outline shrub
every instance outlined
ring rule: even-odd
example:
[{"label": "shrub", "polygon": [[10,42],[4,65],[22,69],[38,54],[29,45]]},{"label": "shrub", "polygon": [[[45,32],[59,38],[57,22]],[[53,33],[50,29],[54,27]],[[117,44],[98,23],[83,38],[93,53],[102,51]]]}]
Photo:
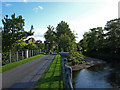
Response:
[{"label": "shrub", "polygon": [[76,51],[76,52],[69,53],[68,58],[68,64],[69,62],[73,65],[76,65],[81,64],[85,62],[85,56],[81,54]]}]

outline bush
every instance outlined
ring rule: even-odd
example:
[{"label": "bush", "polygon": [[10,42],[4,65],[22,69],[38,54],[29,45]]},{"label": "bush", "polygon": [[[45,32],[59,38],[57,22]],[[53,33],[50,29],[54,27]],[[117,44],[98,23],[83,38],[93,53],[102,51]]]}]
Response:
[{"label": "bush", "polygon": [[70,64],[75,65],[81,64],[85,62],[85,56],[81,54],[76,51],[76,52],[69,53],[68,58],[68,63],[72,63]]},{"label": "bush", "polygon": [[28,43],[25,47],[26,49],[33,50],[31,49],[35,50],[33,49],[38,49],[38,46],[35,44],[31,42],[32,43]]}]

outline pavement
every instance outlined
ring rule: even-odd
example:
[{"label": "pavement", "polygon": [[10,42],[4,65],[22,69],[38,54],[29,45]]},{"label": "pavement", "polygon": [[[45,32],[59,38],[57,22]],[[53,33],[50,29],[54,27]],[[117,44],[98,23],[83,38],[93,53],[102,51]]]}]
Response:
[{"label": "pavement", "polygon": [[11,70],[7,71],[3,73],[2,74],[2,88],[34,88],[34,86],[35,86],[37,82],[40,78],[46,69],[52,61],[54,59],[55,55],[47,55],[40,57],[32,61],[26,63]]}]

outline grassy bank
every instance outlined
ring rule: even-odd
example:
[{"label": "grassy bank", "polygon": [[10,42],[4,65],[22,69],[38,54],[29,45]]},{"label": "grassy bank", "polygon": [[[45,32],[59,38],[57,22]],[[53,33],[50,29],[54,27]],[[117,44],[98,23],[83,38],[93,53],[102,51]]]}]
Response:
[{"label": "grassy bank", "polygon": [[7,64],[3,66],[2,67],[2,72],[4,72],[19,66],[25,63],[33,60],[45,55],[46,54],[41,54],[28,58],[15,62]]},{"label": "grassy bank", "polygon": [[63,88],[63,83],[61,79],[61,61],[60,63],[61,60],[60,55],[56,55],[55,59],[54,59],[50,65],[48,67],[40,79],[35,87],[36,88]]}]

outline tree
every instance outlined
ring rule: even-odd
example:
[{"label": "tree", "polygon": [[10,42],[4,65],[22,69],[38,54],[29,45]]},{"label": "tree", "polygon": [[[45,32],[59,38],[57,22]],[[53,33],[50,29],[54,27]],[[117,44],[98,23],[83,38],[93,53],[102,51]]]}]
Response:
[{"label": "tree", "polygon": [[94,28],[90,29],[90,31],[85,33],[83,36],[84,38],[80,41],[81,45],[85,52],[91,52],[93,50],[98,51],[100,47],[101,49],[103,45],[102,46],[103,38],[103,31],[102,27],[96,27],[98,28]]},{"label": "tree", "polygon": [[12,45],[12,50],[15,51],[24,51],[27,44],[23,39],[19,39],[21,40],[17,40],[15,44],[14,42]]},{"label": "tree", "polygon": [[59,40],[59,37],[63,34],[65,34],[69,36],[72,41],[75,41],[75,36],[70,29],[68,24],[64,21],[62,21],[57,25],[56,30],[57,37]]},{"label": "tree", "polygon": [[45,40],[45,44],[47,49],[48,47],[48,50],[53,50],[53,46],[56,46],[56,34],[54,30],[54,27],[49,25],[47,28],[48,28],[47,32],[44,34]]},{"label": "tree", "polygon": [[95,57],[107,60],[118,60],[120,59],[119,55],[120,56],[119,52],[120,54],[120,18],[118,19],[114,19],[107,22],[103,30],[101,27],[99,27],[90,29],[90,31],[85,33],[83,36],[83,38],[80,42],[80,44],[83,50],[82,51],[89,56]]},{"label": "tree", "polygon": [[[65,52],[66,50],[64,50],[66,46],[67,47],[68,45],[66,43],[65,39],[64,42],[62,41],[63,39],[60,38],[65,38],[66,37],[67,38],[69,37],[69,40],[68,41],[72,43],[73,42],[74,43],[75,42],[75,35],[72,33],[72,31],[70,30],[69,25],[66,22],[62,21],[57,25],[57,27],[56,27],[57,43],[58,43],[58,46],[60,51],[62,47]],[[64,44],[64,45],[61,45],[61,42],[62,42],[62,44]],[[62,36],[65,36],[65,37]],[[71,48],[72,48],[72,47]],[[68,50],[67,51],[68,51]]]},{"label": "tree", "polygon": [[38,46],[32,42],[28,43],[25,47],[25,49],[33,50],[38,49]]},{"label": "tree", "polygon": [[110,48],[111,50],[112,55],[114,53],[119,53],[120,47],[120,17],[119,19],[115,19],[108,21],[104,29],[104,31],[106,31],[105,35],[106,41],[106,46]]},{"label": "tree", "polygon": [[57,25],[56,29],[57,41],[59,49],[59,51],[62,47],[63,51],[68,52],[69,52],[68,60],[69,64],[75,65],[78,64],[85,62],[85,59],[84,54],[83,56],[80,52],[79,54],[77,48],[77,44],[75,42],[75,39],[76,41],[74,33],[70,30],[69,26],[66,22],[62,21]]},{"label": "tree", "polygon": [[37,40],[35,44],[37,45],[37,47],[43,51],[44,51],[45,47],[44,42],[43,44],[41,40]]},{"label": "tree", "polygon": [[[70,30],[69,26],[66,22],[62,21],[57,25],[56,30],[55,32],[54,29],[52,26],[47,27],[48,29],[44,36],[45,37],[45,41],[46,51],[48,52],[49,50],[53,50],[53,46],[57,47],[54,49],[58,49],[58,51],[61,51],[62,48],[64,52],[69,52],[69,54],[68,58],[70,62],[72,62],[73,65],[78,64],[83,60],[84,61],[85,59],[83,55],[77,52],[77,46],[75,42],[75,37],[74,33]],[[74,63],[75,62],[77,63]]]},{"label": "tree", "polygon": [[58,40],[59,45],[58,45],[60,49],[63,49],[66,53],[66,51],[70,51],[70,48],[73,48],[69,46],[72,46],[69,44],[73,44],[71,42],[71,40],[69,36],[65,34],[61,34],[61,35]]},{"label": "tree", "polygon": [[2,22],[4,26],[2,32],[2,45],[3,43],[2,47],[3,51],[8,51],[12,49],[12,45],[14,42],[15,44],[17,40],[24,39],[28,37],[29,36],[33,35],[34,33],[33,31],[32,33],[33,27],[34,26],[31,26],[31,30],[27,32],[28,31],[25,31],[23,27],[25,23],[23,18],[22,17],[22,16],[15,17],[15,14],[11,15],[11,18],[9,18],[7,14],[4,18],[3,20],[2,18]]}]

